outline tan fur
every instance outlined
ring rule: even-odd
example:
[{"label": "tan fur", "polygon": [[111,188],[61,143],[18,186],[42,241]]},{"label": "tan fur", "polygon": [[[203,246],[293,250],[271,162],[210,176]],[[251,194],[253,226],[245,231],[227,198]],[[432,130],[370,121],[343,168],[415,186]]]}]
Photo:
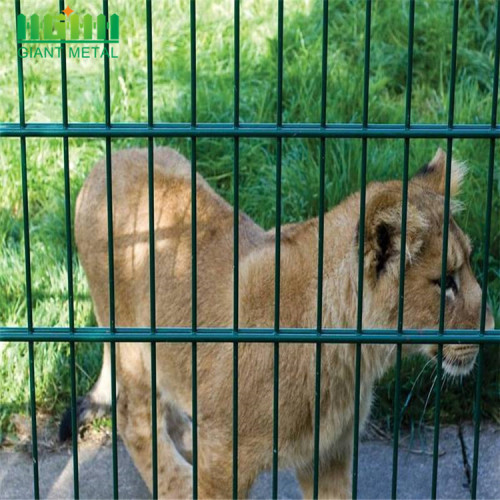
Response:
[{"label": "tan fur", "polygon": [[[159,148],[154,153],[157,326],[191,326],[191,215],[190,166],[186,159],[171,149]],[[147,150],[125,150],[113,155],[113,192],[116,318],[117,326],[149,326],[149,272]],[[438,326],[440,288],[434,281],[440,279],[443,213],[444,159],[441,151],[424,172],[409,183],[408,202],[404,326],[418,329]],[[232,496],[232,428],[233,344],[198,343],[198,473],[200,498]],[[159,343],[157,348],[159,496],[177,498],[191,496],[191,344]],[[370,184],[366,191],[365,278],[362,325],[366,328],[393,328],[397,325],[402,186],[398,181]],[[354,401],[355,345],[324,345],[322,349],[320,468],[320,498],[349,498]],[[199,327],[232,327],[233,243],[233,209],[197,176],[198,320]],[[272,465],[273,345],[242,342],[239,346],[238,496],[244,497],[257,474]],[[305,496],[312,496],[312,478],[315,363],[315,344],[281,344],[279,368],[279,467],[295,467]],[[323,326],[327,328],[356,326],[357,299],[359,192],[325,214]],[[151,487],[151,451],[150,344],[117,344],[118,429],[145,482]],[[282,227],[280,323],[282,327],[316,327],[318,219]],[[102,161],[91,172],[77,200],[75,232],[80,257],[86,272],[99,325],[109,325],[109,309],[105,167]],[[240,327],[272,327],[274,316],[274,231],[265,232],[243,213],[240,217]],[[481,290],[469,266],[469,240],[451,219],[447,267],[459,280],[459,291],[446,299],[446,328],[477,328],[479,320]],[[374,383],[393,361],[394,345],[364,345],[362,349],[361,426],[368,418]],[[472,369],[477,347],[447,345],[444,349],[444,369],[462,374]],[[405,351],[435,354],[436,346],[406,346]],[[454,166],[451,188],[456,194],[461,180]],[[488,313],[488,328],[492,325],[492,316]]]}]

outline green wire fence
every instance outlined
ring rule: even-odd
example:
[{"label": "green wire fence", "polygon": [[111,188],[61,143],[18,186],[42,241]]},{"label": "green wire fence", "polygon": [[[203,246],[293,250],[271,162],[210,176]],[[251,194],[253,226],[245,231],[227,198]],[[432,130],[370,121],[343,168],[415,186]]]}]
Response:
[{"label": "green wire fence", "polygon": [[[369,85],[372,0],[366,0],[362,122],[327,124],[328,0],[323,1],[320,123],[313,124],[283,124],[283,28],[285,12],[284,0],[278,0],[277,123],[240,123],[240,0],[234,0],[234,123],[197,123],[196,106],[196,0],[190,0],[191,72],[191,123],[158,123],[154,121],[152,31],[152,0],[145,0],[147,36],[147,123],[111,123],[109,58],[104,58],[104,89],[105,123],[68,123],[66,56],[65,44],[61,44],[62,114],[60,123],[26,123],[22,57],[18,58],[19,123],[0,123],[0,137],[19,137],[24,230],[27,319],[25,327],[0,327],[0,341],[28,342],[31,407],[34,497],[39,498],[39,487],[34,350],[35,342],[69,342],[70,346],[74,497],[79,498],[76,399],[75,342],[110,341],[111,357],[113,483],[114,498],[118,498],[117,427],[116,404],[116,342],[151,342],[152,447],[153,497],[158,498],[156,400],[156,342],[192,342],[192,423],[193,497],[197,497],[198,476],[197,459],[197,346],[199,342],[233,342],[233,498],[238,496],[238,342],[265,342],[274,344],[274,358],[272,496],[276,499],[278,490],[278,431],[279,348],[281,342],[316,343],[313,474],[315,499],[318,494],[320,423],[321,353],[322,343],[352,343],[356,345],[355,387],[352,480],[352,497],[357,498],[361,353],[363,343],[389,343],[397,345],[393,444],[392,497],[396,499],[401,400],[401,370],[402,344],[435,342],[438,346],[431,498],[436,498],[438,474],[438,458],[441,380],[444,343],[474,343],[479,345],[476,391],[474,405],[474,438],[471,497],[476,498],[477,488],[484,344],[500,344],[500,330],[486,331],[487,287],[494,173],[495,139],[500,138],[497,116],[500,46],[500,0],[496,2],[496,47],[494,64],[491,120],[489,125],[454,124],[454,115],[459,13],[459,0],[454,0],[448,121],[444,124],[412,125],[411,119],[415,0],[409,0],[408,52],[405,116],[404,124],[370,124],[369,119]],[[275,262],[275,305],[274,328],[240,329],[238,322],[239,266],[238,258],[239,236],[239,140],[243,137],[266,137],[276,139],[276,228],[281,227],[281,208],[282,140],[288,137],[316,138],[320,141],[317,324],[316,329],[282,329],[279,324],[280,302],[280,230],[276,231]],[[444,326],[445,285],[441,287],[439,326],[437,330],[419,330],[403,329],[403,317],[409,157],[411,138],[442,138],[447,140],[447,155],[441,284],[446,280],[452,144],[455,138],[487,138],[490,142],[484,242],[483,287],[479,330],[446,330]],[[156,326],[154,203],[154,138],[188,137],[191,141],[192,239],[192,328],[169,328]],[[197,137],[233,138],[234,248],[233,328],[198,328],[197,321],[196,173]],[[395,330],[365,330],[362,323],[364,223],[368,142],[372,138],[404,139],[402,223],[398,322]],[[33,324],[26,144],[26,137],[58,137],[63,139],[65,217],[67,244],[68,326],[55,328],[37,327]],[[75,328],[72,261],[69,156],[69,137],[105,138],[110,306],[109,327]],[[143,137],[148,139],[150,292],[150,328],[115,327],[111,146],[113,137]],[[328,138],[358,138],[362,139],[357,328],[322,329],[324,217],[325,207],[325,145]],[[103,0],[103,14],[108,20],[108,0]],[[15,0],[15,16],[21,13],[20,0]],[[64,0],[59,0],[59,9],[64,10]]]}]

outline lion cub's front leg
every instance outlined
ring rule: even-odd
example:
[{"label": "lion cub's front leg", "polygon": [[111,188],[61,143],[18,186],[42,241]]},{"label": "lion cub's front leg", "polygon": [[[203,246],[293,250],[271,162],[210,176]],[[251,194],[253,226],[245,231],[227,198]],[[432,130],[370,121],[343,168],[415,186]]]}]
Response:
[{"label": "lion cub's front leg", "polygon": [[[318,487],[318,499],[347,499],[351,497],[351,455],[347,454],[341,458],[329,459],[328,461],[320,463]],[[304,499],[312,499],[314,483],[313,480],[313,467],[312,466],[297,470],[297,475],[303,494]]]},{"label": "lion cub's front leg", "polygon": [[[122,387],[117,405],[118,417],[118,430],[133,460],[148,488],[152,492],[152,428],[150,388],[139,383],[132,388]],[[158,489],[159,498],[192,498],[192,465],[185,459],[185,454],[178,450],[174,441],[167,432],[165,407],[158,403],[157,424]]]}]

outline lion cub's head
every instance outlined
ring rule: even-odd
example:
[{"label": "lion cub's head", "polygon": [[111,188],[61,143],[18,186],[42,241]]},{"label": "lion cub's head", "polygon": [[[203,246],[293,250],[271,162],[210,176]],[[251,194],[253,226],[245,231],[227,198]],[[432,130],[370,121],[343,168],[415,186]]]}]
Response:
[{"label": "lion cub's head", "polygon": [[[404,327],[415,329],[437,328],[439,323],[440,303],[446,161],[446,155],[440,148],[434,157],[408,184],[408,194],[404,318]],[[395,327],[397,323],[402,213],[402,182],[371,183],[366,196],[365,249],[365,263],[366,303],[363,323],[370,327],[389,326]],[[456,204],[452,201],[449,222],[445,309],[445,328],[450,329],[475,329],[479,327],[481,304],[481,289],[470,267],[471,244],[468,237],[459,227],[451,214]],[[445,345],[443,351],[443,366],[446,372],[452,375],[466,374],[472,369],[478,349],[476,345]],[[452,162],[451,177],[451,196],[457,195],[466,170],[462,164]],[[409,346],[410,350],[420,349],[430,356],[436,355],[437,345]],[[490,329],[494,326],[493,318],[488,308],[485,328]]]}]

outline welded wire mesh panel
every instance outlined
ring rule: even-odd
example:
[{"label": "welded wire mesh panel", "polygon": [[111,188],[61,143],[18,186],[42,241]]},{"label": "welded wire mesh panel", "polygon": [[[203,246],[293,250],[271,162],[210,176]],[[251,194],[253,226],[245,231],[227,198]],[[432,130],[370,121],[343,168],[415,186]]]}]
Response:
[{"label": "welded wire mesh panel", "polygon": [[[226,492],[236,498],[238,496],[238,392],[239,342],[273,343],[273,409],[272,455],[272,498],[278,497],[280,343],[315,343],[315,405],[314,405],[313,495],[317,499],[320,465],[320,399],[323,344],[355,343],[354,422],[353,423],[352,497],[357,498],[362,344],[394,344],[396,347],[394,406],[393,409],[392,497],[396,499],[401,408],[401,365],[403,344],[438,343],[431,496],[437,498],[441,382],[443,376],[443,344],[470,343],[480,345],[474,403],[474,448],[473,448],[471,498],[477,497],[481,396],[485,344],[500,344],[500,331],[486,329],[488,275],[496,141],[500,137],[500,128],[496,126],[500,53],[500,2],[496,2],[495,50],[490,124],[454,124],[460,1],[453,0],[448,122],[434,125],[412,124],[412,77],[414,63],[415,0],[409,0],[404,124],[370,124],[370,53],[371,53],[372,0],[367,0],[358,8],[365,7],[364,72],[361,123],[327,123],[329,0],[322,0],[321,68],[316,78],[321,79],[320,120],[318,123],[285,123],[283,120],[285,0],[277,0],[276,95],[278,96],[274,123],[244,123],[240,120],[240,14],[245,4],[234,0],[234,101],[232,123],[199,123],[197,118],[197,10],[204,6],[190,0],[190,120],[186,123],[155,122],[153,88],[153,8],[151,0],[144,1],[147,52],[147,123],[113,123],[111,118],[110,58],[103,58],[104,102],[104,123],[69,123],[67,94],[66,43],[61,43],[61,121],[56,123],[26,123],[22,56],[18,55],[19,122],[0,124],[0,136],[19,138],[24,233],[26,324],[22,327],[0,326],[0,341],[28,342],[34,494],[39,497],[34,349],[37,342],[70,342],[71,427],[73,451],[74,497],[79,498],[75,342],[109,341],[111,355],[113,490],[115,499],[119,493],[116,376],[117,342],[151,342],[152,497],[158,498],[157,344],[163,341],[191,343],[192,374],[192,464],[193,464],[193,498],[198,496],[198,344],[201,342],[232,342],[232,492]],[[320,142],[316,328],[289,329],[280,327],[283,140],[290,138],[314,138]],[[410,141],[415,138],[447,139],[439,326],[433,330],[404,329],[404,308]],[[489,139],[488,181],[485,225],[480,324],[477,330],[447,330],[445,327],[446,287],[449,219],[450,219],[451,153],[454,139]],[[197,196],[196,196],[197,138],[230,138],[233,142],[233,323],[231,328],[201,328],[198,323]],[[55,137],[63,140],[68,319],[66,327],[36,327],[33,318],[26,138]],[[191,328],[157,327],[154,175],[155,138],[183,137],[191,142]],[[364,250],[369,139],[404,140],[402,187],[399,300],[396,329],[365,329],[363,324]],[[274,327],[241,328],[239,322],[240,281],[239,244],[240,138],[269,138],[275,142],[275,171],[276,171],[275,214]],[[107,216],[108,235],[109,327],[75,327],[69,138],[97,138],[105,141]],[[116,327],[115,276],[114,273],[112,145],[115,138],[147,138],[149,247],[150,326],[144,328]],[[323,328],[326,143],[329,138],[353,138],[361,140],[357,322],[354,328]],[[21,0],[15,0],[12,10],[16,18],[21,14]],[[102,11],[106,20],[109,19],[108,0],[103,0]],[[65,0],[59,0],[59,8],[64,11]],[[106,23],[105,40],[109,40],[109,29]],[[18,40],[18,53],[24,44]]]}]

